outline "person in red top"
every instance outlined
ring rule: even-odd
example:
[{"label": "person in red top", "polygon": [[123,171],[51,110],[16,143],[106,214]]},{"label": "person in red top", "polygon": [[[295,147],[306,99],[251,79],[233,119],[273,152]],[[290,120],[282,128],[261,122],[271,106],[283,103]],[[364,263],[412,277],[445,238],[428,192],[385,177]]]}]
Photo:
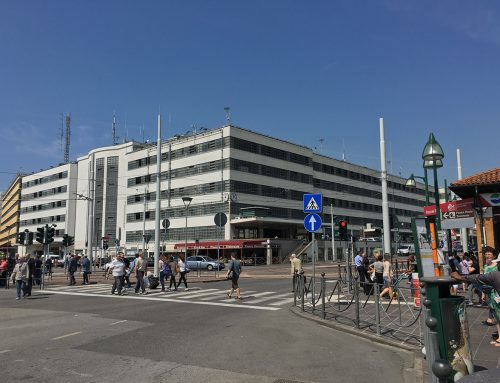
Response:
[{"label": "person in red top", "polygon": [[7,272],[8,264],[7,260],[5,256],[4,256],[0,258],[0,286],[2,286],[6,285],[7,281]]}]

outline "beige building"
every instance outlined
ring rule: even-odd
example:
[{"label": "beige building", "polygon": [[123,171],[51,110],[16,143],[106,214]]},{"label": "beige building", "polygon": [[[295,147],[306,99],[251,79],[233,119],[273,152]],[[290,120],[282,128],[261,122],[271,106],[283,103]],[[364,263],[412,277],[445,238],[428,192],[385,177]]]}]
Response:
[{"label": "beige building", "polygon": [[0,249],[5,253],[11,252],[12,253],[17,250],[13,247],[16,246],[19,224],[20,203],[21,197],[21,175],[18,175],[7,189],[2,196],[2,206],[0,224]]}]

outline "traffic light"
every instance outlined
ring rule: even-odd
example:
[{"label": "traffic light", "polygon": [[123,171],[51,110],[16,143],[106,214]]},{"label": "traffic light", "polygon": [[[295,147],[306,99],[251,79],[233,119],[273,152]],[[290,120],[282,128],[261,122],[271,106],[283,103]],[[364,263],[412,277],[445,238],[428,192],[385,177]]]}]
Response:
[{"label": "traffic light", "polygon": [[36,241],[42,244],[44,244],[44,238],[45,228],[43,227],[39,227],[37,228],[36,237]]},{"label": "traffic light", "polygon": [[27,243],[28,245],[32,245],[33,244],[34,234],[33,232],[27,232]]},{"label": "traffic light", "polygon": [[340,240],[348,240],[349,238],[347,227],[347,222],[343,220],[340,220],[339,223],[339,236]]},{"label": "traffic light", "polygon": [[73,246],[74,244],[74,237],[72,236],[68,236],[68,246]]},{"label": "traffic light", "polygon": [[19,234],[18,232],[17,243],[18,243],[22,245],[26,244],[25,243],[25,232],[20,232]]},{"label": "traffic light", "polygon": [[49,244],[53,242],[54,241],[55,229],[53,226],[47,226],[46,233],[45,244]]},{"label": "traffic light", "polygon": [[102,248],[103,250],[107,250],[109,247],[108,241],[108,237],[103,237],[102,240]]},{"label": "traffic light", "polygon": [[69,236],[68,234],[64,234],[62,237],[62,244],[64,247],[68,247],[69,246],[68,242],[69,244]]}]

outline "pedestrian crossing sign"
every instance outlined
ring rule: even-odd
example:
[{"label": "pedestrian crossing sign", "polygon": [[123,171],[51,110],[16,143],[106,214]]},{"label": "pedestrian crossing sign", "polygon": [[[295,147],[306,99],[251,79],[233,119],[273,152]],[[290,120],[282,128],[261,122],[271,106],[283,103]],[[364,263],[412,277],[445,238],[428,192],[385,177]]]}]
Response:
[{"label": "pedestrian crossing sign", "polygon": [[303,197],[303,211],[306,213],[318,213],[322,212],[322,194],[304,194]]}]

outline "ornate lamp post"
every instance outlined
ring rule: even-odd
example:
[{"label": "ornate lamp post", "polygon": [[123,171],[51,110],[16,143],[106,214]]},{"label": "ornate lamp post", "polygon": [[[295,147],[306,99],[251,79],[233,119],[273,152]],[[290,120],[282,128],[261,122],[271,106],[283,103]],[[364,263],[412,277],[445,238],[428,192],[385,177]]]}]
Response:
[{"label": "ornate lamp post", "polygon": [[432,132],[431,133],[422,153],[423,164],[424,170],[432,168],[434,176],[435,199],[436,211],[436,228],[438,231],[441,230],[440,214],[439,199],[439,193],[437,173],[437,168],[443,167],[442,159],[444,158],[444,154],[443,150],[441,146],[436,140]]},{"label": "ornate lamp post", "polygon": [[424,168],[424,177],[418,176],[416,176],[412,173],[405,183],[405,186],[410,187],[416,187],[416,186],[415,177],[424,181],[425,188],[425,192],[426,206],[430,205],[429,204],[429,194],[428,187],[427,170],[428,169]]}]

